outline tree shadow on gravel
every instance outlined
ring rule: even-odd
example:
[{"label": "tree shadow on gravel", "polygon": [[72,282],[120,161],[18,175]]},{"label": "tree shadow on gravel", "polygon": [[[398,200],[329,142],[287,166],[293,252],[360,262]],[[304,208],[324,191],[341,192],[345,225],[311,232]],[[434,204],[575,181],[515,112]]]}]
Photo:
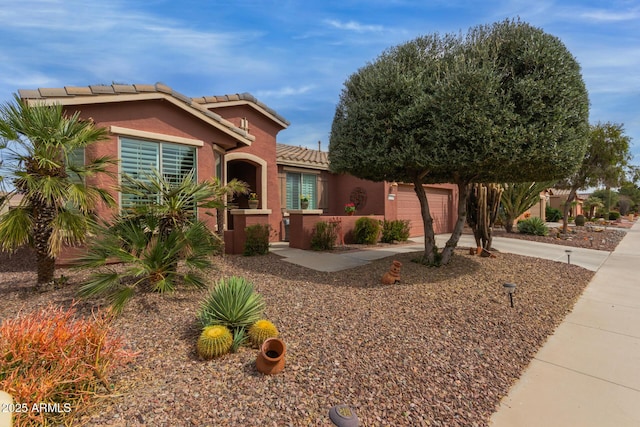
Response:
[{"label": "tree shadow on gravel", "polygon": [[28,247],[22,247],[12,253],[0,251],[0,272],[26,272],[31,271],[35,272],[37,267],[36,260],[36,255],[34,250]]},{"label": "tree shadow on gravel", "polygon": [[[324,285],[364,288],[411,285],[417,283],[435,283],[452,279],[465,275],[472,275],[482,267],[480,259],[469,256],[467,250],[457,249],[454,256],[449,264],[441,267],[430,267],[414,261],[422,255],[422,251],[394,255],[371,262],[367,264],[344,270],[333,272],[323,272],[288,262],[284,258],[272,253],[264,256],[246,257],[240,255],[226,256],[224,262],[251,273],[273,276],[283,279],[300,282],[307,282]],[[384,274],[388,272],[393,260],[398,260],[403,264],[400,272],[401,280],[399,284],[391,285],[382,284],[381,279]]]}]

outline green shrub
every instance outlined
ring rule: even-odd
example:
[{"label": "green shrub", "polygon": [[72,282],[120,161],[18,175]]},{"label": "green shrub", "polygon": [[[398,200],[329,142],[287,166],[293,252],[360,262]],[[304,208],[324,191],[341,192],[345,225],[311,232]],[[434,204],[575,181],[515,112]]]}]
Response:
[{"label": "green shrub", "polygon": [[269,239],[271,228],[269,224],[256,224],[245,228],[246,238],[243,255],[247,256],[262,255],[268,254],[269,250]]},{"label": "green shrub", "polygon": [[240,277],[232,276],[226,280],[222,279],[215,287],[211,293],[204,301],[198,314],[198,318],[203,326],[218,325],[227,326],[235,332],[239,329],[248,327],[262,318],[264,307],[264,302],[261,295],[255,292],[253,284]]},{"label": "green shrub", "polygon": [[354,232],[355,242],[359,244],[374,244],[378,242],[380,231],[380,221],[375,219],[366,217],[363,217],[356,220]]},{"label": "green shrub", "polygon": [[329,222],[320,221],[316,225],[313,230],[310,243],[313,250],[331,250],[334,248],[337,237],[337,224]]},{"label": "green shrub", "polygon": [[613,211],[609,212],[609,220],[614,221],[619,219],[621,215],[620,214],[619,212],[618,212]]},{"label": "green shrub", "polygon": [[112,315],[105,311],[96,312],[87,319],[77,317],[75,307],[65,309],[50,305],[37,311],[4,319],[0,325],[0,389],[10,394],[16,402],[30,408],[35,404],[59,404],[60,411],[37,411],[15,412],[14,417],[14,426],[41,426],[74,425],[78,414],[85,412],[97,403],[96,399],[114,393],[109,378],[112,372],[132,360],[135,354],[125,350],[123,340],[112,335]]},{"label": "green shrub", "polygon": [[532,217],[527,219],[519,221],[517,225],[519,232],[523,234],[528,234],[532,235],[545,236],[548,234],[548,228],[545,223],[541,218],[537,217]]},{"label": "green shrub", "polygon": [[575,219],[575,225],[578,226],[584,226],[585,224],[585,219],[584,215],[577,215]]},{"label": "green shrub", "polygon": [[384,220],[382,226],[382,234],[381,241],[385,243],[391,243],[395,241],[407,241],[409,237],[410,231],[410,220]]},{"label": "green shrub", "polygon": [[554,208],[547,206],[545,211],[546,221],[551,222],[558,222],[561,218],[562,220],[562,211],[556,208]]}]

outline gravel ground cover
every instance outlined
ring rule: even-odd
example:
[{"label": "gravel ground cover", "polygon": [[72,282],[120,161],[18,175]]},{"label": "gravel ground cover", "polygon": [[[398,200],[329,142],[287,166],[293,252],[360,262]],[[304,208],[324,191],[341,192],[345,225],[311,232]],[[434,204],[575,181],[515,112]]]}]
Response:
[{"label": "gravel ground cover", "polygon": [[[570,226],[566,234],[562,233],[562,227],[549,227],[549,232],[547,236],[537,236],[518,233],[514,227],[514,233],[508,233],[502,228],[497,228],[493,230],[493,237],[502,237],[533,241],[576,247],[607,251],[612,252],[626,234],[626,230],[632,227],[634,223],[625,219],[606,226],[590,223],[584,226]],[[466,226],[464,232],[467,234],[472,234],[470,229]]]},{"label": "gravel ground cover", "polygon": [[[354,408],[363,426],[484,426],[511,385],[515,382],[540,346],[571,309],[593,274],[577,266],[502,253],[495,258],[473,257],[460,248],[449,265],[432,269],[411,261],[417,254],[404,254],[393,258],[402,262],[402,283],[385,287],[378,282],[391,265],[391,257],[338,273],[318,272],[287,263],[274,254],[258,257],[226,256],[210,274],[211,284],[223,277],[241,275],[252,281],[267,303],[266,317],[276,323],[287,346],[285,371],[275,376],[263,376],[254,369],[257,350],[246,348],[213,361],[199,361],[194,346],[201,328],[195,317],[206,290],[181,290],[171,295],[143,294],[136,296],[117,320],[114,328],[125,337],[131,349],[141,352],[134,363],[114,374],[115,395],[96,411],[82,419],[89,426],[331,426],[327,411],[336,404],[346,403]],[[59,269],[69,280],[63,288],[34,294],[35,275],[27,252],[0,261],[0,319],[53,302],[69,305],[86,273]],[[502,286],[506,282],[516,283],[515,308],[511,308]],[[98,301],[81,302],[81,309],[88,315]]]}]

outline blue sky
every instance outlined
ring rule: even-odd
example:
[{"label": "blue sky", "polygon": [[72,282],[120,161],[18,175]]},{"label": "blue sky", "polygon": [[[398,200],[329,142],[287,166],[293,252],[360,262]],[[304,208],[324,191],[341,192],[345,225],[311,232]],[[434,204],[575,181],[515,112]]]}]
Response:
[{"label": "blue sky", "polygon": [[518,17],[560,38],[581,64],[591,103],[591,121],[624,123],[627,135],[632,137],[634,163],[640,164],[640,0],[583,1],[517,0],[490,1],[452,0],[414,1],[392,0],[291,1],[287,0],[100,0],[3,0],[0,10],[0,101],[8,101],[18,89],[121,83],[164,83],[189,97],[249,92],[289,120],[292,126],[279,134],[279,142],[316,148],[318,139],[327,150],[332,117],[344,81],[360,67],[373,60],[386,48],[428,33],[466,32],[469,27]]}]

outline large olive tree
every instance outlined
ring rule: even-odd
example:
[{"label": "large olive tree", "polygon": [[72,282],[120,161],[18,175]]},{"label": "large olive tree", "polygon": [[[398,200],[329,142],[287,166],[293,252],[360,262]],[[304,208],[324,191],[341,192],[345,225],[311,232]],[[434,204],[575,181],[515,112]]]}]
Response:
[{"label": "large olive tree", "polygon": [[[475,182],[508,182],[549,180],[564,177],[577,166],[584,153],[588,128],[588,97],[578,63],[559,39],[525,23],[509,20],[491,25],[472,28],[466,35],[427,35],[390,49],[349,77],[340,96],[331,130],[329,157],[332,170],[375,181],[401,181],[413,184],[421,206],[425,233],[424,262],[429,264],[448,263],[464,227],[469,184]],[[436,248],[432,219],[423,183],[456,183],[459,189],[458,216],[454,230],[440,257]]]}]

